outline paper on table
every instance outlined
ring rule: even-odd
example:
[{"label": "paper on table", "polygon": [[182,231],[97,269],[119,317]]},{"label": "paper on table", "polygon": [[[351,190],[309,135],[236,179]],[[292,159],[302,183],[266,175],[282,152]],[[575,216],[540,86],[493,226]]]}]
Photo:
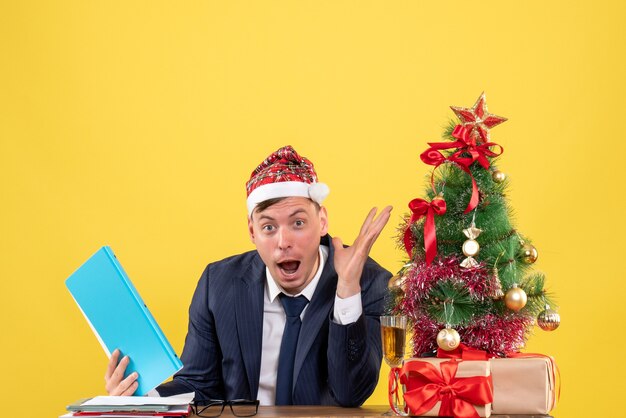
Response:
[{"label": "paper on table", "polygon": [[97,396],[81,404],[81,406],[92,406],[96,405],[101,406],[140,405],[167,405],[169,406],[190,404],[195,396],[194,391],[189,393],[167,397],[129,396]]}]

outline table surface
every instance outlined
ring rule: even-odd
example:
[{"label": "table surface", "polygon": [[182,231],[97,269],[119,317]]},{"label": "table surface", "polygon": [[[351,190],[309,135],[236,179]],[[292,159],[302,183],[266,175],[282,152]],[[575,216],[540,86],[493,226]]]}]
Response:
[{"label": "table surface", "polygon": [[[256,417],[322,417],[326,418],[343,417],[379,417],[389,411],[389,407],[378,405],[376,406],[365,406],[358,408],[346,408],[327,406],[260,406]],[[490,415],[494,418],[551,418],[547,415]],[[227,407],[221,417],[232,417],[231,411]]]}]

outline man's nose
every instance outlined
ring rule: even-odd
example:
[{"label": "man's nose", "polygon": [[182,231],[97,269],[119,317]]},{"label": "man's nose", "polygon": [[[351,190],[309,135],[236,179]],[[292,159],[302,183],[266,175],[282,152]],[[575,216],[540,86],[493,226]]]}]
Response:
[{"label": "man's nose", "polygon": [[290,248],[292,245],[292,240],[291,233],[288,229],[282,228],[278,230],[278,245],[279,249],[284,250]]}]

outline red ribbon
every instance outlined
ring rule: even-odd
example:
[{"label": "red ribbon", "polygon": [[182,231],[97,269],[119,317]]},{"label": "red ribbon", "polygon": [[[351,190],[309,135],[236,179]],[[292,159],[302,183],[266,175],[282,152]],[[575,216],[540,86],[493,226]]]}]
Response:
[{"label": "red ribbon", "polygon": [[392,410],[398,415],[403,415],[397,410],[397,406],[399,399],[399,395],[397,377],[401,369],[399,368],[392,368],[389,374],[388,389],[389,403]]},{"label": "red ribbon", "polygon": [[[485,169],[489,169],[490,165],[487,157],[495,157],[503,154],[503,147],[493,142],[487,142],[476,145],[475,137],[471,136],[470,131],[465,127],[461,125],[457,125],[454,129],[451,135],[458,140],[451,142],[428,143],[432,149],[439,150],[459,148],[453,155],[455,159],[459,160],[468,168],[472,163],[476,161]],[[491,150],[492,146],[499,147],[498,153]],[[470,157],[460,157],[464,152],[470,154]]]},{"label": "red ribbon", "polygon": [[496,356],[489,354],[485,351],[472,348],[461,343],[456,349],[449,351],[442,350],[441,348],[438,349],[436,357],[439,358],[462,359],[465,360],[487,360]]},{"label": "red ribbon", "polygon": [[[503,152],[503,148],[498,144],[491,142],[487,142],[477,145],[474,137],[472,137],[467,129],[461,125],[457,125],[451,135],[459,140],[455,142],[461,142],[465,145],[453,155],[459,155],[465,152],[469,153],[471,157],[471,161],[470,166],[476,160],[485,169],[489,168],[490,164],[486,157],[495,157],[501,155]],[[495,152],[491,150],[492,145],[499,148],[499,152]]]},{"label": "red ribbon", "polygon": [[404,394],[405,405],[410,411],[412,415],[420,415],[434,408],[437,402],[441,401],[439,416],[453,416],[459,418],[475,418],[479,417],[474,405],[485,406],[493,401],[493,387],[490,376],[477,376],[461,378],[457,378],[456,374],[459,362],[451,360],[440,363],[439,369],[430,363],[419,361],[413,361],[405,363],[401,370],[400,382],[407,388]]},{"label": "red ribbon", "polygon": [[[478,205],[479,197],[477,184],[469,168],[476,160],[485,169],[489,169],[490,165],[487,157],[494,157],[502,154],[503,148],[499,145],[493,142],[489,142],[477,145],[474,137],[470,136],[470,132],[465,126],[457,125],[452,132],[452,136],[458,140],[451,142],[429,143],[430,147],[419,156],[425,164],[436,166],[431,175],[431,186],[435,191],[434,184],[434,170],[443,163],[448,161],[456,164],[465,172],[469,175],[472,181],[472,194],[464,213],[467,214]],[[439,150],[457,148],[458,150],[446,158]],[[499,152],[495,152],[490,149],[491,145],[499,148]],[[470,157],[462,156],[469,153]]]},{"label": "red ribbon", "polygon": [[412,200],[408,205],[412,214],[404,235],[404,241],[405,247],[410,258],[412,258],[412,253],[413,245],[411,237],[411,225],[425,215],[426,219],[424,226],[424,239],[426,255],[426,262],[430,265],[437,253],[436,226],[435,228],[434,214],[443,215],[446,211],[446,202],[442,197],[437,196],[430,202],[417,198]]}]

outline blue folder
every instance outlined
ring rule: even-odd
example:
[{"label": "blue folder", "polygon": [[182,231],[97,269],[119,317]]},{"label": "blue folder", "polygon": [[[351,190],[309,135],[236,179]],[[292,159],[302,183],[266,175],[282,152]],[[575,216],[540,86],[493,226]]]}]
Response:
[{"label": "blue folder", "polygon": [[138,387],[134,394],[141,397],[182,368],[182,364],[168,341],[110,248],[106,246],[98,251],[66,280],[66,285],[108,356],[117,348],[121,351],[120,359],[125,355],[130,356],[130,362],[126,370],[125,377],[136,370],[139,374]]}]

